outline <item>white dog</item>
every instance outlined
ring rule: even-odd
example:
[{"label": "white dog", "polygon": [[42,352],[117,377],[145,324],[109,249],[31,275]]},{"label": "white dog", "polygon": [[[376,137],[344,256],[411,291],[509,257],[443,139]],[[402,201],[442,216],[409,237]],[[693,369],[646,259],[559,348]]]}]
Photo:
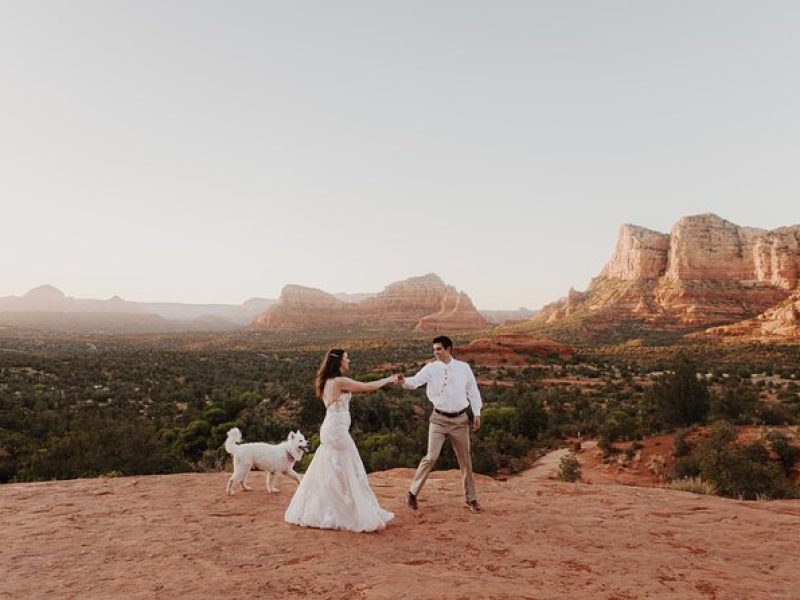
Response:
[{"label": "white dog", "polygon": [[299,484],[302,476],[293,470],[294,464],[302,459],[303,455],[308,449],[307,441],[299,431],[290,433],[285,441],[275,445],[260,442],[241,444],[242,434],[238,428],[232,428],[227,433],[227,438],[224,445],[227,452],[233,456],[234,470],[226,486],[226,492],[230,495],[234,495],[236,486],[240,486],[245,490],[253,489],[247,485],[246,480],[249,471],[254,467],[267,472],[266,488],[269,493],[279,491],[273,484],[274,473],[283,473],[294,479]]}]

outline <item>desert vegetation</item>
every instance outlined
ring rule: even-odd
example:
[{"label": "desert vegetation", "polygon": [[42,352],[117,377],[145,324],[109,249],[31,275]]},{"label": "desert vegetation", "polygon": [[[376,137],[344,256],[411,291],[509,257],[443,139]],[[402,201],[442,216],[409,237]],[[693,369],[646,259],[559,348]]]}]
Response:
[{"label": "desert vegetation", "polygon": [[[238,425],[247,440],[279,441],[291,430],[301,429],[316,449],[324,408],[314,395],[312,382],[323,348],[341,343],[331,338],[281,338],[260,334],[76,337],[5,334],[0,341],[0,482],[25,481],[121,474],[129,475],[226,468],[228,457],[221,445],[229,428]],[[596,439],[605,460],[624,462],[634,459],[648,436],[675,431],[674,464],[664,476],[675,481],[702,481],[719,494],[749,499],[795,496],[797,437],[784,431],[800,423],[800,352],[796,346],[716,348],[705,345],[639,346],[623,345],[585,349],[567,360],[558,357],[530,358],[517,365],[472,360],[485,402],[481,430],[473,437],[473,460],[477,472],[496,475],[516,473],[566,438]],[[415,466],[425,450],[429,405],[422,390],[411,392],[391,387],[352,402],[353,433],[368,471]],[[428,338],[386,339],[363,337],[349,341],[356,378],[376,378],[391,372],[414,373],[428,358]],[[742,427],[760,427],[764,438],[742,442],[735,434]],[[437,466],[447,468],[457,465],[447,445]]]}]

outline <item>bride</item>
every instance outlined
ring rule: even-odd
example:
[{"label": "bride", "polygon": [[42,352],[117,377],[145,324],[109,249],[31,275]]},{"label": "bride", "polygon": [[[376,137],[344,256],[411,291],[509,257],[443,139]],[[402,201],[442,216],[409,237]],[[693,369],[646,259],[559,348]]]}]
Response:
[{"label": "bride", "polygon": [[320,430],[321,443],[314,456],[285,513],[285,520],[289,523],[303,526],[359,532],[373,531],[384,528],[394,517],[393,513],[382,509],[369,485],[366,472],[355,444],[349,433],[350,422],[349,404],[352,393],[372,392],[388,384],[397,382],[397,375],[367,383],[359,382],[344,376],[349,370],[349,356],[343,349],[333,349],[326,354],[317,373],[316,392],[326,406],[326,414]]}]

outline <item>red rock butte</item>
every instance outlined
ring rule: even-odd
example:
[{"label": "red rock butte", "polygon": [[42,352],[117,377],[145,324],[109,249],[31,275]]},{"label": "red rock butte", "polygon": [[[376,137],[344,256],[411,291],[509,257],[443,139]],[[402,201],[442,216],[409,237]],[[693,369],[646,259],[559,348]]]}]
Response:
[{"label": "red rock butte", "polygon": [[[585,321],[601,328],[628,321],[637,321],[659,330],[690,331],[718,325],[725,325],[752,318],[781,304],[797,292],[800,279],[800,225],[769,230],[738,226],[710,213],[679,219],[668,235],[633,225],[621,226],[615,250],[610,260],[584,292],[570,291],[566,297],[543,308],[529,323],[550,324],[570,319]],[[786,307],[779,318],[784,325],[797,322],[796,302],[791,310]],[[796,324],[788,328],[774,327],[774,331],[796,335]]]},{"label": "red rock butte", "polygon": [[285,285],[278,301],[253,320],[252,327],[256,329],[295,330],[348,327],[362,327],[376,329],[414,330],[431,332],[476,330],[488,327],[487,321],[476,309],[469,297],[452,286],[446,284],[434,273],[393,283],[376,295],[354,302],[347,302],[321,290],[294,285]]}]

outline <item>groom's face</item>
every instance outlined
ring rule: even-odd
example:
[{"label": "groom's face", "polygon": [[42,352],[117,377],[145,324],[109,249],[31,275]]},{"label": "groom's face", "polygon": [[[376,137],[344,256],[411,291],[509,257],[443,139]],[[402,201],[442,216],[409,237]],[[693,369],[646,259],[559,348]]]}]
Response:
[{"label": "groom's face", "polygon": [[444,362],[448,362],[451,358],[450,349],[446,349],[441,343],[433,343],[433,353],[435,358],[440,361]]}]

